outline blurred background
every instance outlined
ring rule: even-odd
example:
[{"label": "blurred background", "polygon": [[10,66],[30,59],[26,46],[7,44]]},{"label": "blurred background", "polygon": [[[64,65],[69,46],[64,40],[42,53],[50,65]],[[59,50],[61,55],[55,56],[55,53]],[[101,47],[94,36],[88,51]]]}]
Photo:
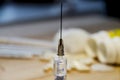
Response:
[{"label": "blurred background", "polygon": [[[5,36],[25,36],[30,34],[35,37],[36,35],[40,35],[38,36],[45,34],[47,35],[51,33],[51,35],[56,32],[57,32],[59,27],[60,11],[60,0],[0,0],[0,26],[1,28],[0,35]],[[64,28],[71,27],[80,27],[87,30],[91,32],[95,32],[102,29],[109,29],[114,28],[110,25],[114,25],[114,27],[117,27],[120,25],[115,21],[109,22],[109,20],[111,21],[110,17],[111,18],[118,21],[120,17],[119,12],[119,1],[107,0],[68,0],[64,0],[63,12],[64,22],[63,21],[64,26],[63,26]],[[11,27],[11,28],[6,29],[5,27]],[[90,26],[92,26],[92,29],[90,29]],[[49,24],[49,30],[47,29],[48,27]],[[15,26],[14,28],[13,30],[13,26]],[[97,30],[96,28],[97,25]],[[33,27],[34,25],[34,29]],[[15,28],[16,27],[18,28]],[[5,28],[5,31],[4,29]]]},{"label": "blurred background", "polygon": [[[59,0],[0,0],[0,24],[9,24],[18,22],[24,22],[33,21],[44,20],[56,18],[59,18],[60,11]],[[93,14],[97,14],[101,15],[110,16],[118,18],[120,17],[119,12],[119,1],[107,0],[73,0],[64,0],[64,8],[63,13],[65,17],[76,16],[83,16]]]}]

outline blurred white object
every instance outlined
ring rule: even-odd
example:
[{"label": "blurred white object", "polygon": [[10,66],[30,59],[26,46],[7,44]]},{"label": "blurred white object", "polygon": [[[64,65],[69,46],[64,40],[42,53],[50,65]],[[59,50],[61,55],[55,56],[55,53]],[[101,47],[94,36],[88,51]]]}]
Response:
[{"label": "blurred white object", "polygon": [[95,63],[95,60],[92,58],[87,57],[87,58],[80,59],[79,62],[84,64],[87,65],[91,65]]},{"label": "blurred white object", "polygon": [[18,37],[0,37],[0,44],[11,44],[20,45],[24,45],[28,46],[26,45],[30,46],[34,46],[39,47],[39,46],[46,47],[53,48],[53,46],[54,46],[52,42],[44,40],[39,40],[26,38]]},{"label": "blurred white object", "polygon": [[1,44],[3,45],[0,44],[0,57],[16,58],[33,58],[35,55],[35,57],[39,57],[39,59],[41,55],[41,57],[45,56],[42,54],[44,54],[49,51],[49,52],[53,50],[49,49],[50,48],[35,47],[29,46],[24,46],[18,45],[20,46],[16,45],[5,45]]},{"label": "blurred white object", "polygon": [[[63,37],[65,48],[66,51],[70,53],[76,53],[83,52],[86,44],[87,40],[88,39],[90,34],[84,30],[75,28],[70,28],[72,29],[63,30]],[[59,37],[59,32],[55,35],[54,40],[54,41],[57,46]]]},{"label": "blurred white object", "polygon": [[104,72],[109,71],[113,71],[115,69],[113,67],[103,64],[95,64],[91,66],[91,69],[94,71],[100,71]]},{"label": "blurred white object", "polygon": [[[99,60],[103,63],[111,63],[112,64],[116,62],[116,56],[117,52],[115,46],[115,44],[114,44],[112,39],[106,39],[108,40],[104,40],[104,42],[102,42],[99,46],[99,51],[100,49],[101,53],[100,52],[98,55]],[[106,59],[103,59],[107,61],[105,61],[101,60],[104,58]],[[101,55],[101,56],[100,58],[99,56],[100,55],[99,54],[102,54]],[[101,57],[102,57],[103,55],[103,58],[101,58]]]},{"label": "blurred white object", "polygon": [[37,40],[25,38],[8,37],[0,37],[0,57],[6,57],[11,58],[9,57],[16,58],[33,58],[34,56],[37,57],[43,56],[42,54],[46,52],[46,51],[50,51],[48,52],[52,51],[53,47],[53,43],[49,41],[41,40]]},{"label": "blurred white object", "polygon": [[103,63],[107,63],[116,64],[120,64],[120,38],[118,37],[113,38],[108,40],[105,40],[104,42],[100,44],[99,48],[99,52],[100,52],[98,55],[98,59]]},{"label": "blurred white object", "polygon": [[[87,53],[88,57],[93,58],[98,58],[101,63],[119,64],[120,64],[120,37],[116,37],[112,38],[110,37],[109,32],[105,31],[100,31],[91,35],[85,31],[80,29],[70,29],[66,30],[63,30],[63,37],[65,45],[65,50],[69,53],[77,53],[86,51],[85,52]],[[55,37],[55,43],[57,43],[58,39],[59,35],[58,37],[59,34],[57,33]]]},{"label": "blurred white object", "polygon": [[72,68],[77,70],[78,71],[86,71],[84,72],[89,71],[90,71],[90,68],[84,64],[80,63],[77,61],[73,61],[73,62],[72,66],[73,64]]},{"label": "blurred white object", "polygon": [[115,63],[120,64],[120,59],[119,54],[120,56],[120,49],[119,51],[120,47],[120,38],[118,37],[110,38],[109,33],[106,31],[101,31],[96,33],[95,33],[91,35],[87,41],[87,44],[85,48],[85,52],[87,53],[89,57],[95,58],[96,57],[98,58],[100,62],[104,63],[117,64]]},{"label": "blurred white object", "polygon": [[88,55],[88,56],[93,58],[97,57],[98,49],[98,47],[104,40],[109,39],[109,36],[107,32],[105,31],[102,31],[95,33],[91,35],[87,41],[87,45],[85,47],[85,51]]},{"label": "blurred white object", "polygon": [[116,63],[119,64],[120,64],[120,38],[119,37],[115,37],[113,40],[113,42],[114,42],[117,53],[116,54]]},{"label": "blurred white object", "polygon": [[87,45],[85,47],[85,51],[89,57],[93,58],[96,57],[97,49],[97,45],[95,39],[91,37],[91,39],[90,37],[87,41]]}]

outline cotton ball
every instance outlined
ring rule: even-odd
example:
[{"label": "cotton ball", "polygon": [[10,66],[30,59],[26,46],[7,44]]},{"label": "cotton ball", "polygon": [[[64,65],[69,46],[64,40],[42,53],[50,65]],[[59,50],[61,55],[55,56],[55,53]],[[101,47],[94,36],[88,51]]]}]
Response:
[{"label": "cotton ball", "polygon": [[[89,36],[89,33],[84,30],[75,28],[71,28],[73,29],[69,29],[63,30],[63,35],[61,36],[63,36],[65,51],[66,51],[70,53],[76,53],[83,52],[86,44],[86,42]],[[55,45],[58,45],[59,36],[59,32],[55,35],[54,39]]]}]

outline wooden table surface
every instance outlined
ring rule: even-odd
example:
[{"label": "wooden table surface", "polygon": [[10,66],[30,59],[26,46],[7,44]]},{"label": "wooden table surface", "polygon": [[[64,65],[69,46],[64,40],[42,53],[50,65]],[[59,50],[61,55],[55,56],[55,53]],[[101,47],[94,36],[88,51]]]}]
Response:
[{"label": "wooden table surface", "polygon": [[[46,63],[39,61],[41,60],[33,59],[29,60],[23,59],[25,60],[15,59],[6,59],[2,58],[1,60],[0,58],[0,80],[54,80],[54,76],[52,72],[47,72],[46,74],[43,70],[43,66],[44,67]],[[68,72],[67,79],[68,80],[120,80],[120,72],[119,68],[117,68],[113,71],[109,72],[96,72],[92,71],[88,72],[81,72],[73,71],[69,73]]]}]

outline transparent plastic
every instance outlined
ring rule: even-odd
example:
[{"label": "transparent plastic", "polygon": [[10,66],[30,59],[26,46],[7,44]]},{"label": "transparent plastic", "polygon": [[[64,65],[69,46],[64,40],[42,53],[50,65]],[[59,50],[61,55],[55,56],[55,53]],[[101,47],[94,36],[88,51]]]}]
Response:
[{"label": "transparent plastic", "polygon": [[66,80],[67,68],[67,61],[65,56],[56,56],[54,59],[54,70],[55,80]]}]

